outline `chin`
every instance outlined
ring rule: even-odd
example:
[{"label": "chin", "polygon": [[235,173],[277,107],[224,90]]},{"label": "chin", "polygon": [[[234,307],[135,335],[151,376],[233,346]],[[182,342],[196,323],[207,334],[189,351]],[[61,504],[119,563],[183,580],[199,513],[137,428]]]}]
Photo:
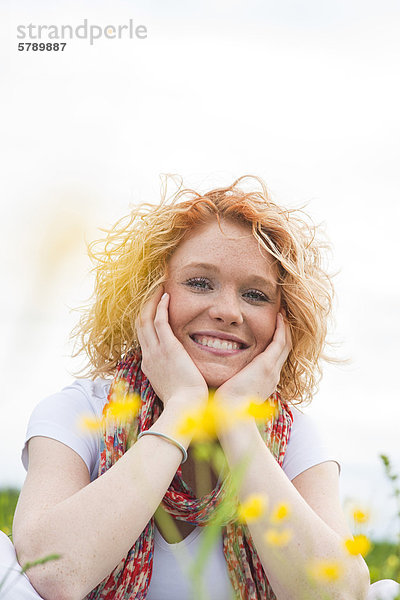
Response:
[{"label": "chin", "polygon": [[224,375],[220,373],[216,374],[216,373],[213,374],[209,373],[202,373],[205,380],[207,384],[209,389],[216,389],[220,387],[221,386],[232,377],[233,377],[234,373]]}]

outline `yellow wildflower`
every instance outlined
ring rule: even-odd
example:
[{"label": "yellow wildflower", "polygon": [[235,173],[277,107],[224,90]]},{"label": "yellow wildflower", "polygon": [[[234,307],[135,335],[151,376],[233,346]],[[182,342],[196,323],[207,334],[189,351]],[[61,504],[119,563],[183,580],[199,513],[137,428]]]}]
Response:
[{"label": "yellow wildflower", "polygon": [[120,398],[116,400],[111,401],[106,410],[105,418],[108,419],[119,420],[125,422],[132,420],[137,414],[141,405],[141,402],[139,396],[135,394],[127,394],[126,398]]},{"label": "yellow wildflower", "polygon": [[343,567],[336,561],[321,560],[316,562],[308,569],[309,573],[314,580],[323,581],[337,581],[341,576],[343,572]]},{"label": "yellow wildflower", "polygon": [[213,396],[210,394],[209,400],[203,407],[184,413],[182,420],[176,432],[183,435],[192,435],[194,441],[207,441],[217,438],[217,432],[220,428],[229,426],[232,422],[232,417],[225,408],[214,401]]},{"label": "yellow wildflower", "polygon": [[371,548],[371,543],[367,537],[364,534],[354,535],[354,539],[348,539],[344,541],[345,547],[349,554],[356,555],[360,554],[363,556],[367,555]]},{"label": "yellow wildflower", "polygon": [[80,428],[86,431],[100,431],[106,426],[108,421],[119,421],[123,424],[133,420],[137,415],[141,405],[141,401],[139,395],[131,393],[127,393],[128,385],[121,382],[117,382],[109,403],[105,406],[102,418],[100,419],[91,415],[83,415],[78,423]]},{"label": "yellow wildflower", "polygon": [[282,530],[270,528],[265,532],[264,538],[267,544],[273,546],[282,547],[287,545],[292,537],[292,531],[286,528]]},{"label": "yellow wildflower", "polygon": [[355,508],[352,513],[353,518],[355,523],[357,523],[361,524],[366,523],[369,519],[369,512],[363,510],[359,508]]},{"label": "yellow wildflower", "polygon": [[86,431],[91,431],[96,432],[101,430],[102,426],[102,420],[99,419],[94,417],[83,415],[80,420],[78,424],[80,429]]},{"label": "yellow wildflower", "polygon": [[193,451],[195,460],[200,461],[210,461],[216,451],[216,445],[211,442],[200,442],[193,445]]},{"label": "yellow wildflower", "polygon": [[251,522],[259,519],[266,509],[267,503],[266,498],[259,494],[253,494],[249,495],[245,501],[239,505],[238,512],[238,517],[241,522]]},{"label": "yellow wildflower", "polygon": [[393,569],[398,567],[400,563],[400,558],[397,556],[393,554],[392,554],[387,558],[386,563],[389,568],[393,568]]},{"label": "yellow wildflower", "polygon": [[261,404],[250,399],[248,403],[241,409],[238,416],[241,417],[252,417],[259,421],[268,421],[272,419],[276,416],[278,412],[278,408],[276,403],[268,399]]},{"label": "yellow wildflower", "polygon": [[119,380],[114,384],[111,399],[113,401],[120,399],[128,393],[129,389],[129,385],[127,381],[123,380]]},{"label": "yellow wildflower", "polygon": [[286,519],[290,516],[290,508],[288,504],[286,503],[281,503],[277,504],[272,513],[270,519],[271,523],[276,524],[280,523]]}]

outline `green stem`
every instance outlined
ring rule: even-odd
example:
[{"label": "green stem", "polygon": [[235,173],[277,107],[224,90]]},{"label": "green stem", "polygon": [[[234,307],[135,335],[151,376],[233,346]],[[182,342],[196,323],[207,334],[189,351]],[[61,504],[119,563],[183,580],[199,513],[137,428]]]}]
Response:
[{"label": "green stem", "polygon": [[172,540],[172,544],[179,543],[183,539],[176,524],[175,520],[164,508],[161,503],[154,514],[155,519],[158,527],[162,535],[165,539]]},{"label": "green stem", "polygon": [[198,498],[199,497],[205,496],[212,488],[211,474],[210,471],[209,464],[207,461],[199,460],[194,460],[195,468],[195,478]]}]

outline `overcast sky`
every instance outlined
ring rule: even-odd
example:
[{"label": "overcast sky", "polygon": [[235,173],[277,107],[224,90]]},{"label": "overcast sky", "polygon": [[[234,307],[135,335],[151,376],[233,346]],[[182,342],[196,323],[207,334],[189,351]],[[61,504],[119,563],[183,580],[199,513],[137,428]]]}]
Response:
[{"label": "overcast sky", "polygon": [[[394,1],[285,1],[129,2],[36,2],[3,0],[0,6],[1,93],[2,235],[2,376],[0,485],[22,485],[25,473],[19,458],[29,415],[38,400],[68,384],[80,364],[71,360],[68,335],[78,316],[69,310],[85,302],[92,286],[84,242],[98,236],[98,227],[107,227],[139,201],[158,202],[161,173],[180,173],[187,185],[203,190],[227,184],[246,172],[264,178],[276,202],[292,207],[304,206],[315,222],[322,223],[333,248],[331,267],[337,274],[336,327],[333,338],[341,343],[337,353],[350,359],[348,366],[326,368],[320,391],[309,409],[342,461],[342,494],[375,506],[377,529],[384,532],[394,511],[378,460],[379,453],[388,453],[400,471],[398,432],[400,395],[398,378],[400,285],[398,276],[399,238],[399,37],[400,5]],[[144,25],[147,29],[146,39],[69,39],[63,52],[18,52],[17,25],[83,25],[86,18],[88,26]]]}]

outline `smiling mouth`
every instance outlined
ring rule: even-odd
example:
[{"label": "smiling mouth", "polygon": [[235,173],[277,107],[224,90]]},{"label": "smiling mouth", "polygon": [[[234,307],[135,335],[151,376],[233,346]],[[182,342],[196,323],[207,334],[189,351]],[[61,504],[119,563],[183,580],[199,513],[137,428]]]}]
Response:
[{"label": "smiling mouth", "polygon": [[191,338],[196,344],[206,347],[218,350],[228,350],[235,351],[243,349],[247,347],[244,344],[229,340],[225,340],[215,337],[211,336],[199,335],[192,335]]}]

